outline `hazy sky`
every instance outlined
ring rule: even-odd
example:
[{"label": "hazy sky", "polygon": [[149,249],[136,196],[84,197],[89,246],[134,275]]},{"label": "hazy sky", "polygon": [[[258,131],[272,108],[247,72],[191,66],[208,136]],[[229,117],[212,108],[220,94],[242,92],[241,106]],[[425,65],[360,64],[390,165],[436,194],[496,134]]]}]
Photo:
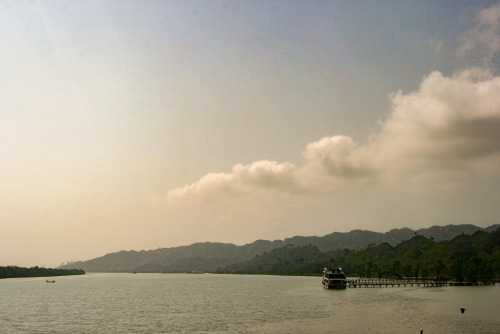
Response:
[{"label": "hazy sky", "polygon": [[484,227],[500,222],[500,4],[491,1],[49,1],[1,1],[0,7],[0,265],[55,266],[70,260],[85,260],[124,249],[153,249],[209,241],[248,243],[258,239],[281,239],[298,235],[319,235],[362,228],[383,232],[396,228],[469,223]]}]

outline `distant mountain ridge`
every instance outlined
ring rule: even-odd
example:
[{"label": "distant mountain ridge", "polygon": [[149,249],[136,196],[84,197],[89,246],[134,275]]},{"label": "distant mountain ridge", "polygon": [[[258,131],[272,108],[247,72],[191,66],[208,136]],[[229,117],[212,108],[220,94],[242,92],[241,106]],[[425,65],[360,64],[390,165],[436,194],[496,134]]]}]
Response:
[{"label": "distant mountain ridge", "polygon": [[425,229],[413,230],[408,228],[394,229],[384,233],[362,230],[355,230],[348,232],[335,232],[322,237],[314,236],[305,237],[301,236],[272,241],[258,240],[252,243],[240,246],[229,243],[216,243],[212,242],[196,243],[192,245],[144,251],[121,251],[105,255],[91,260],[74,262],[60,266],[61,269],[82,269],[88,272],[188,272],[195,271],[212,272],[219,268],[249,260],[256,256],[276,248],[291,244],[296,246],[313,245],[323,252],[346,248],[351,249],[368,247],[368,245],[386,242],[392,246],[396,245],[417,235],[421,235],[436,241],[450,240],[461,234],[466,234],[470,235],[478,231],[484,231],[488,232],[496,230],[500,224],[484,228],[468,224],[460,225],[433,226]]},{"label": "distant mountain ridge", "polygon": [[411,239],[403,241],[394,247],[385,242],[357,250],[340,249],[332,251],[321,252],[317,246],[309,245],[299,246],[289,245],[266,252],[247,261],[218,269],[215,273],[250,274],[281,275],[317,275],[326,267],[337,267],[341,266],[348,275],[355,276],[386,278],[418,277],[422,278],[447,279],[453,279],[459,282],[477,283],[478,281],[489,282],[500,279],[500,227],[492,232],[478,231],[470,235],[462,233],[450,240],[434,241],[422,235],[414,235]]}]

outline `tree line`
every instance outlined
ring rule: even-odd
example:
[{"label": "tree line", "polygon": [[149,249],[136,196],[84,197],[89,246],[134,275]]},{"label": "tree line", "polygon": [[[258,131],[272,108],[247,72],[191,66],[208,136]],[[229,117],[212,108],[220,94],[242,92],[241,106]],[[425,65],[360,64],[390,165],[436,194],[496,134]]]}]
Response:
[{"label": "tree line", "polygon": [[58,269],[39,267],[37,266],[28,268],[24,267],[12,266],[0,266],[0,279],[9,278],[34,277],[45,277],[56,276],[77,275],[81,275],[85,274],[85,271],[80,269]]},{"label": "tree line", "polygon": [[445,280],[455,280],[461,282],[491,281],[500,278],[500,229],[489,233],[482,231],[477,232],[472,235],[460,235],[451,240],[436,242],[421,235],[417,235],[393,247],[387,243],[374,244],[362,249],[347,249],[323,252],[313,245],[299,246],[289,245],[266,252],[248,261],[217,269],[217,273],[258,274],[298,275],[319,275],[324,267],[342,267],[348,276],[355,276],[385,278],[407,278]]}]

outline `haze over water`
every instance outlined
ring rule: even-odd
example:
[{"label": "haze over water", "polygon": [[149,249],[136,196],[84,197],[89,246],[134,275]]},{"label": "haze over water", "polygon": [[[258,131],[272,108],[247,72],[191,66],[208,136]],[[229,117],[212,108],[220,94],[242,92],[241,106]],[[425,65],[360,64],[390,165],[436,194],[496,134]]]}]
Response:
[{"label": "haze over water", "polygon": [[[500,287],[384,288],[364,288],[340,290],[329,290],[321,288],[321,277],[243,276],[231,275],[163,274],[88,274],[84,276],[56,277],[56,284],[45,283],[46,278],[10,279],[0,281],[0,294],[2,298],[0,325],[2,333],[420,333],[420,329],[427,333],[497,333],[500,326],[498,311],[500,307]],[[466,308],[465,314],[460,313],[460,307]]]}]

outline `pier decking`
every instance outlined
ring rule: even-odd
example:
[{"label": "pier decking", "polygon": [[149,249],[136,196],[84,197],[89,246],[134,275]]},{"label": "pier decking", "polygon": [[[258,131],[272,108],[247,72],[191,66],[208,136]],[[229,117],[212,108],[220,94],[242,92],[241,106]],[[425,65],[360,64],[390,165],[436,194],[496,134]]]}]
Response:
[{"label": "pier decking", "polygon": [[495,285],[495,282],[478,282],[472,283],[468,282],[448,281],[425,279],[396,279],[374,278],[358,278],[354,279],[347,279],[347,288],[378,287],[431,287],[454,286],[472,286]]}]

